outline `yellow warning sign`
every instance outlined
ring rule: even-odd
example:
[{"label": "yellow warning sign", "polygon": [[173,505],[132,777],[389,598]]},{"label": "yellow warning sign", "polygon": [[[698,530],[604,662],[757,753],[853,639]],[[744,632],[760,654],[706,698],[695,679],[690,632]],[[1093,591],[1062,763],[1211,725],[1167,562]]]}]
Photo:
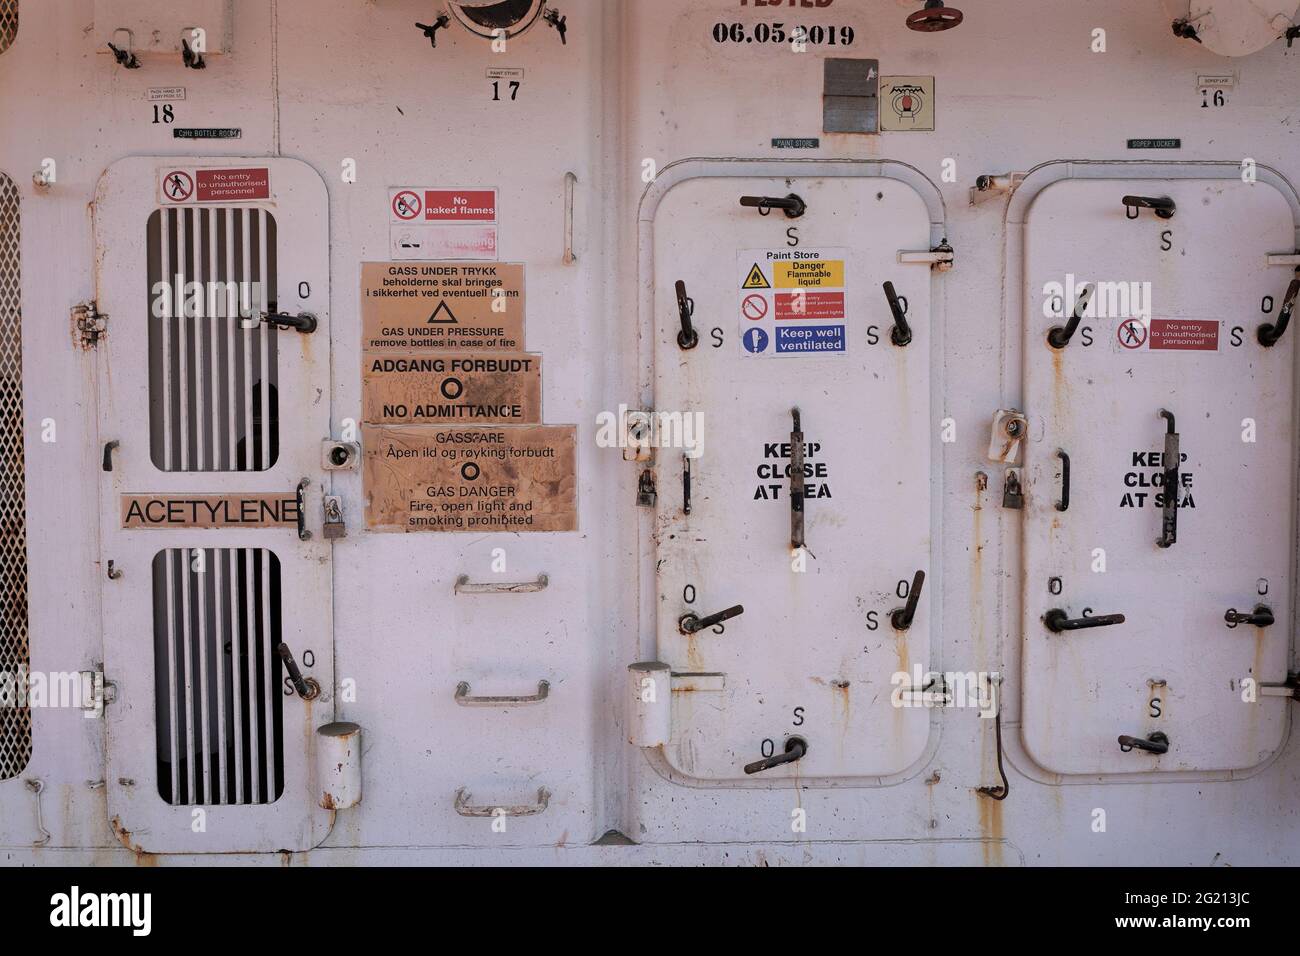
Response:
[{"label": "yellow warning sign", "polygon": [[840,260],[805,260],[777,262],[773,265],[776,288],[801,288],[805,289],[832,288],[838,289],[844,286],[844,262]]},{"label": "yellow warning sign", "polygon": [[742,286],[743,289],[770,289],[771,287],[759,265],[755,262]]}]

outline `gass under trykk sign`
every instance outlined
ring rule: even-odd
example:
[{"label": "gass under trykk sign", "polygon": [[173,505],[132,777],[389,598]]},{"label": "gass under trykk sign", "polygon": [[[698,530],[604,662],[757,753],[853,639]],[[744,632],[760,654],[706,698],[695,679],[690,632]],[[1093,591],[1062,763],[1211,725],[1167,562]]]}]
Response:
[{"label": "gass under trykk sign", "polygon": [[362,265],[361,300],[364,351],[406,352],[412,349],[497,349],[522,352],[524,344],[525,301],[523,264],[491,262],[444,262],[417,263],[406,262],[366,263]]}]

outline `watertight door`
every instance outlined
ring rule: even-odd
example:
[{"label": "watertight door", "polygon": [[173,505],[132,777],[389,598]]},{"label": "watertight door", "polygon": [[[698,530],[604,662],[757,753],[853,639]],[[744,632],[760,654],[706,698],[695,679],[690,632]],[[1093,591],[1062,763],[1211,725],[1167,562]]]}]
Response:
[{"label": "watertight door", "polygon": [[[328,719],[333,682],[329,543],[321,538],[321,441],[330,434],[328,230],[326,190],[317,173],[296,160],[193,160],[142,158],[120,160],[101,177],[95,203],[97,310],[107,316],[98,347],[99,438],[103,444],[101,511],[104,665],[117,697],[106,709],[108,811],[121,840],[148,852],[306,849],[324,834],[329,816],[317,807],[310,778],[313,731]],[[294,693],[277,649],[282,642],[324,692],[312,703]],[[315,329],[277,328],[261,317],[277,313],[314,316]]]},{"label": "watertight door", "polygon": [[[1024,521],[1023,662],[1023,740],[1036,762],[1062,775],[1232,770],[1256,766],[1280,746],[1286,730],[1286,701],[1261,691],[1261,684],[1285,682],[1292,604],[1295,326],[1271,346],[1261,343],[1260,328],[1277,323],[1295,273],[1295,264],[1270,264],[1269,255],[1294,251],[1293,206],[1273,184],[1244,182],[1234,178],[1063,180],[1045,188],[1029,207],[1025,230],[1024,376],[1026,410],[1030,417]],[[1070,337],[1066,320],[1083,299],[1083,316]]]},{"label": "watertight door", "polygon": [[[933,545],[931,440],[932,347],[931,270],[927,263],[900,262],[899,251],[931,249],[931,222],[925,201],[911,185],[883,175],[803,178],[793,166],[790,176],[699,175],[671,187],[653,213],[654,253],[658,654],[674,671],[672,740],[664,750],[674,770],[688,777],[718,781],[883,777],[904,771],[923,755],[931,723],[924,707],[898,706],[929,666],[935,581],[929,577]],[[784,751],[795,736],[807,744],[804,759],[747,776],[744,766]],[[895,323],[883,285],[888,281],[901,302],[911,341],[890,339]],[[793,197],[805,208],[796,219],[777,207],[765,215],[755,199]],[[914,586],[920,591],[910,622],[890,623]],[[692,632],[698,621],[737,605],[744,612]],[[684,309],[697,342],[682,338]]]}]

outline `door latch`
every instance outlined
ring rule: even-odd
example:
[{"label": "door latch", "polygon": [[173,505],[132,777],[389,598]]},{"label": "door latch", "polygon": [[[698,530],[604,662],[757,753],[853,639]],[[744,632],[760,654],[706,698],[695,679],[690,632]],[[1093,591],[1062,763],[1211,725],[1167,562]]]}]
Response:
[{"label": "door latch", "polygon": [[679,628],[682,633],[689,635],[718,625],[745,612],[743,605],[736,605],[703,618],[693,613],[688,613],[679,618]]},{"label": "door latch", "polygon": [[897,347],[906,347],[912,340],[912,332],[906,318],[907,305],[906,300],[897,295],[892,282],[887,281],[882,284],[895,323],[890,332],[891,342]]},{"label": "door latch", "polygon": [[805,522],[806,488],[804,474],[804,437],[801,425],[801,414],[799,408],[792,408],[791,413],[792,417],[790,483],[789,494],[791,510],[791,549],[797,551],[805,547]]},{"label": "door latch", "polygon": [[1179,435],[1176,430],[1175,417],[1171,412],[1161,408],[1158,415],[1167,422],[1162,465],[1164,466],[1163,487],[1164,498],[1162,510],[1162,524],[1161,535],[1156,542],[1160,548],[1167,549],[1175,543],[1177,538],[1177,516],[1179,481],[1180,447]]},{"label": "door latch", "polygon": [[318,319],[313,313],[303,312],[293,315],[286,313],[262,313],[261,318],[262,322],[283,329],[295,329],[301,333],[308,334],[315,332],[318,326]]},{"label": "door latch", "polygon": [[790,193],[786,198],[749,196],[741,196],[740,205],[749,208],[757,208],[762,216],[769,215],[772,209],[782,209],[788,218],[793,219],[802,217],[805,213],[807,208],[804,200],[796,194]]},{"label": "door latch", "polygon": [[778,766],[795,762],[801,759],[806,755],[808,747],[806,740],[802,737],[792,736],[786,741],[783,753],[771,756],[749,764],[744,767],[744,772],[751,775],[771,769]]},{"label": "door latch", "polygon": [[305,478],[300,481],[295,490],[297,517],[297,534],[300,541],[309,541],[313,535],[306,525],[306,491],[310,484],[310,480]]},{"label": "door latch", "polygon": [[1154,754],[1162,754],[1167,752],[1169,748],[1169,738],[1162,732],[1155,732],[1144,738],[1122,735],[1118,737],[1119,748],[1124,752],[1130,752],[1135,749]]},{"label": "door latch", "polygon": [[1300,293],[1300,269],[1297,269],[1296,276],[1291,282],[1284,297],[1277,323],[1265,323],[1260,325],[1257,334],[1257,338],[1260,344],[1265,347],[1271,347],[1281,339],[1288,327],[1297,297]]},{"label": "door latch", "polygon": [[1256,606],[1252,613],[1240,612],[1235,609],[1229,609],[1225,614],[1225,621],[1230,629],[1240,625],[1245,624],[1260,627],[1267,627],[1275,623],[1275,617],[1270,608],[1262,604]]},{"label": "door latch", "polygon": [[694,329],[692,323],[694,308],[694,301],[687,294],[685,282],[679,279],[675,284],[675,290],[681,329],[677,336],[677,343],[682,350],[689,350],[695,348],[698,343],[698,334]]},{"label": "door latch", "polygon": [[182,47],[182,61],[185,68],[197,70],[205,69],[207,64],[203,57],[201,52],[196,52],[190,45],[186,38],[183,35],[181,39]]},{"label": "door latch", "polygon": [[1076,618],[1069,618],[1067,612],[1060,608],[1056,608],[1048,611],[1044,617],[1044,623],[1047,628],[1054,633],[1116,625],[1125,623],[1125,614],[1093,615],[1086,608],[1082,617]]},{"label": "door latch", "polygon": [[281,658],[288,673],[288,678],[298,695],[303,699],[309,701],[316,699],[321,694],[321,687],[315,679],[310,677],[304,677],[294,658],[288,645],[282,642],[278,645],[277,652]]},{"label": "door latch", "polygon": [[909,629],[913,621],[925,579],[925,574],[923,570],[917,570],[908,593],[906,605],[891,612],[891,624],[895,630],[904,631]]},{"label": "door latch", "polygon": [[1157,217],[1166,220],[1173,218],[1176,211],[1176,205],[1173,199],[1166,197],[1152,197],[1125,195],[1122,200],[1125,209],[1126,219],[1137,219],[1142,208],[1152,209]]},{"label": "door latch", "polygon": [[1059,350],[1065,348],[1069,343],[1079,326],[1093,294],[1095,286],[1086,285],[1076,302],[1071,315],[1065,326],[1056,326],[1049,331],[1048,341],[1052,348]]},{"label": "door latch", "polygon": [[138,58],[132,50],[128,47],[124,49],[117,46],[110,42],[107,44],[115,59],[118,64],[129,70],[139,69],[141,65]]}]

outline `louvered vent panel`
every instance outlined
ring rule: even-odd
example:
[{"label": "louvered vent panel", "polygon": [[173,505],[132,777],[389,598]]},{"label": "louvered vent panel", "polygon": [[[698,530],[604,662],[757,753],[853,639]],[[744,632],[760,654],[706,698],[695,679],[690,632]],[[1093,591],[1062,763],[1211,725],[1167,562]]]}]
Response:
[{"label": "louvered vent panel", "polygon": [[266,471],[276,463],[279,449],[276,328],[259,321],[262,314],[276,309],[276,225],[273,215],[255,208],[175,207],[154,211],[148,222],[148,255],[151,455],[156,468],[170,472]]},{"label": "louvered vent panel", "polygon": [[282,664],[276,650],[281,641],[280,565],[276,555],[266,549],[169,549],[158,552],[153,562],[154,641],[158,792],[171,805],[267,804],[279,798],[283,789],[282,714]]},{"label": "louvered vent panel", "polygon": [[0,53],[6,51],[13,43],[17,34],[19,22],[19,0],[0,0]]},{"label": "louvered vent panel", "polygon": [[[32,718],[24,694],[29,662],[27,557],[20,292],[20,234],[18,190],[12,181],[0,173],[0,676],[4,680],[0,693],[0,717],[0,780],[18,776],[26,766],[32,754]],[[16,30],[16,4],[0,3],[0,51],[5,47],[6,15],[11,6]]]}]

